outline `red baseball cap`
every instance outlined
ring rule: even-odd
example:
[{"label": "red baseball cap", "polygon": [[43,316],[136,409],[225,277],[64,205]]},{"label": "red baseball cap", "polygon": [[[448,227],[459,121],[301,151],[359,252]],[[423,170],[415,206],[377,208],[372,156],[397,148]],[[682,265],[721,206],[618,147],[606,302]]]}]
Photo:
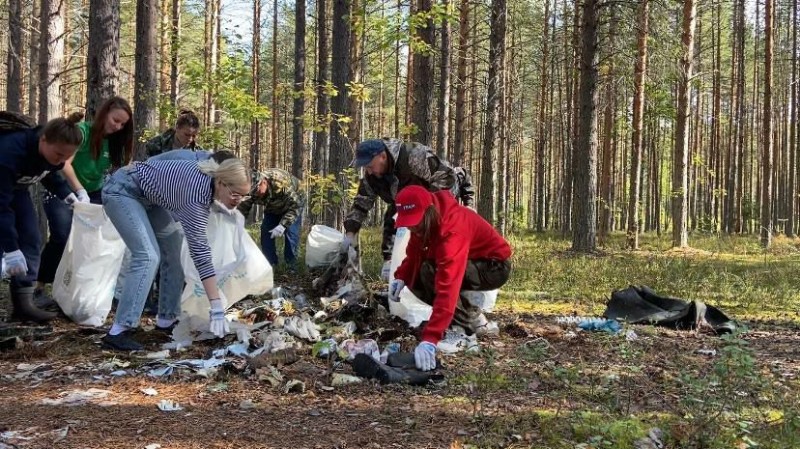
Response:
[{"label": "red baseball cap", "polygon": [[402,189],[397,195],[395,202],[397,216],[395,223],[395,228],[406,227],[412,227],[418,225],[422,219],[426,209],[433,204],[433,194],[421,186],[409,186]]}]

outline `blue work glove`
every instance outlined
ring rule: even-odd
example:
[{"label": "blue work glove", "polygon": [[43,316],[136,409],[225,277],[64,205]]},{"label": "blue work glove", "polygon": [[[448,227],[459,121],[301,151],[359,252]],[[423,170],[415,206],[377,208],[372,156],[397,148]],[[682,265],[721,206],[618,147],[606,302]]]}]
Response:
[{"label": "blue work glove", "polygon": [[269,232],[271,232],[271,238],[274,239],[283,236],[286,228],[283,225],[279,224]]},{"label": "blue work glove", "polygon": [[210,321],[210,332],[218,337],[223,338],[228,331],[229,333],[229,325],[227,320],[225,317],[225,309],[221,300],[219,299],[214,299],[210,301],[210,309],[209,313]]},{"label": "blue work glove", "polygon": [[399,279],[395,279],[390,283],[389,290],[389,299],[395,302],[399,302],[400,298],[399,296],[401,292],[405,286],[405,282]]},{"label": "blue work glove", "polygon": [[8,277],[16,276],[24,276],[28,270],[26,260],[20,249],[9,253],[4,253],[3,260],[5,263],[5,272]]},{"label": "blue work glove", "polygon": [[436,346],[428,341],[423,341],[416,347],[414,355],[415,357],[415,363],[418,370],[425,371],[429,371],[436,368]]}]

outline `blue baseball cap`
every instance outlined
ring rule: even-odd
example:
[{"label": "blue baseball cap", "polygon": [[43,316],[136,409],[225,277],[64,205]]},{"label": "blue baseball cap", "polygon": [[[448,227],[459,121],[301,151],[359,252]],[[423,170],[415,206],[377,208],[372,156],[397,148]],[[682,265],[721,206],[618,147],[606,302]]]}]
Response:
[{"label": "blue baseball cap", "polygon": [[361,142],[357,147],[356,156],[354,163],[356,167],[361,167],[369,164],[374,157],[387,149],[387,148],[383,140],[379,139],[369,139]]}]

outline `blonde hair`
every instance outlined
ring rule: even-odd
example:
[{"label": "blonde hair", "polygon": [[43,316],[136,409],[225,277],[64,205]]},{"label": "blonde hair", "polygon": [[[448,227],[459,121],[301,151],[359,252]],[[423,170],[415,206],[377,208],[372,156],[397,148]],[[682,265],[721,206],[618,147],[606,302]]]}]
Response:
[{"label": "blonde hair", "polygon": [[250,171],[242,160],[237,158],[227,159],[221,163],[217,163],[213,158],[207,160],[198,162],[198,166],[200,171],[227,185],[239,186],[251,183]]}]

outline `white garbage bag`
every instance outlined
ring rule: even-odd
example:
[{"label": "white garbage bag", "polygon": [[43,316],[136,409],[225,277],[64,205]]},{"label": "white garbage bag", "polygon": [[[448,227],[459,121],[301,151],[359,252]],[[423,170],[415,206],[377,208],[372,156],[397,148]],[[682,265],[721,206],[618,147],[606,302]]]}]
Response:
[{"label": "white garbage bag", "polygon": [[71,231],[53,283],[53,297],[66,315],[78,324],[96,326],[103,325],[112,305],[115,284],[121,265],[126,246],[114,226],[106,215],[101,205],[82,203],[74,203]]},{"label": "white garbage bag", "polygon": [[[429,319],[433,308],[416,297],[406,286],[401,292],[399,302],[389,301],[390,313],[408,322],[411,327],[415,327]],[[392,254],[389,283],[393,280],[395,271],[406,257],[406,249],[410,237],[410,233],[407,228],[398,228],[395,235],[395,241]],[[488,291],[472,291],[464,290],[460,293],[471,303],[486,312],[491,312],[494,307],[499,290],[495,289]]]},{"label": "white garbage bag", "polygon": [[326,267],[330,265],[338,254],[344,234],[333,228],[322,225],[313,225],[308,235],[307,240],[305,259],[306,265],[310,268]]},{"label": "white garbage bag", "polygon": [[[225,306],[229,307],[249,295],[261,295],[273,288],[273,270],[260,249],[245,230],[243,217],[239,212],[230,215],[212,210],[209,217],[207,234],[217,278],[217,283]],[[185,238],[180,256],[187,283],[182,296],[182,321],[188,321],[192,330],[203,331],[208,329],[208,319],[209,302],[195,265],[190,255]]]},{"label": "white garbage bag", "polygon": [[[432,311],[431,306],[423,302],[414,295],[407,286],[400,292],[400,302],[389,301],[390,313],[408,322],[411,327],[419,326],[422,322],[429,319]],[[390,273],[389,284],[394,278],[394,273],[406,256],[406,249],[410,237],[410,233],[408,229],[403,227],[396,230],[395,238],[390,267]]]}]

